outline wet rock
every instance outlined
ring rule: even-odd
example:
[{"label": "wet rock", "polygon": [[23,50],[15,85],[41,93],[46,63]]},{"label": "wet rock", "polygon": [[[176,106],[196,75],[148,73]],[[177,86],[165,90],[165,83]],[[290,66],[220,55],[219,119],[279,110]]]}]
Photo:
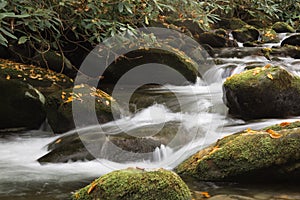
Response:
[{"label": "wet rock", "polygon": [[[129,135],[121,130],[116,130],[116,126],[103,126],[100,133],[98,129],[90,129],[85,132],[79,132],[80,136],[75,132],[68,133],[58,138],[48,145],[48,153],[37,160],[41,163],[56,163],[83,160],[94,160],[95,158],[106,158],[113,161],[120,162],[127,162],[133,159],[135,160],[139,158],[137,154],[142,153],[150,153],[154,152],[156,148],[161,147],[162,144],[166,145],[168,144],[174,148],[181,146],[174,141],[180,140],[180,142],[187,143],[191,138],[187,138],[187,131],[179,133],[177,132],[185,130],[179,129],[180,124],[168,122],[159,132],[156,128],[161,125],[146,126],[129,131]],[[129,152],[136,153],[133,158],[127,157]],[[120,149],[114,152],[110,149],[116,147]],[[116,132],[119,134],[113,135],[108,135],[112,132]],[[144,154],[140,154],[140,158],[143,159]],[[176,135],[177,139],[173,139]],[[153,133],[157,133],[154,136]]]},{"label": "wet rock", "polygon": [[239,74],[234,75],[228,78],[223,85],[224,93],[223,99],[228,108],[231,115],[245,119],[255,119],[273,117],[283,117],[300,114],[300,106],[296,103],[300,101],[300,79],[283,68],[281,67],[269,67],[272,65],[267,65],[264,67],[259,67],[249,70],[247,70]]},{"label": "wet rock", "polygon": [[299,122],[295,122],[296,124],[285,122],[278,125],[282,129],[273,130],[269,127],[256,131],[250,129],[222,138],[212,145],[198,152],[189,158],[177,167],[175,171],[183,176],[191,176],[197,178],[198,180],[213,181],[262,182],[285,181],[299,181],[300,175],[300,152],[299,148],[300,142],[300,133]]},{"label": "wet rock", "polygon": [[276,32],[272,29],[265,29],[262,34],[261,37],[261,42],[264,43],[276,43],[280,41],[278,37]]},{"label": "wet rock", "polygon": [[[109,121],[113,120],[112,108],[111,105],[115,103],[114,99],[104,92],[100,90],[90,86],[82,84],[83,85],[77,85],[72,88],[67,89],[58,91],[48,96],[46,102],[46,109],[48,122],[52,129],[56,133],[61,133],[66,132],[75,128],[74,118],[73,115],[76,114],[76,127],[82,127],[93,124],[101,123],[105,123]],[[73,112],[74,106],[77,108],[76,113]],[[98,119],[93,119],[95,115]],[[94,113],[94,108],[95,110],[96,113]]]},{"label": "wet rock", "polygon": [[64,88],[70,88],[73,84],[73,80],[62,74],[49,70],[31,65],[27,65],[7,60],[3,59],[0,59],[0,78],[6,78],[13,79],[21,81],[28,83],[37,89],[42,93],[46,95]]},{"label": "wet rock", "polygon": [[[115,62],[114,62],[108,67],[103,75],[104,79],[103,78],[102,83],[110,83],[114,84],[126,73],[135,67],[146,64],[149,66],[149,70],[152,68],[155,72],[148,72],[149,76],[156,74],[156,77],[159,73],[159,79],[164,81],[160,84],[164,84],[168,83],[176,85],[183,85],[186,81],[195,82],[197,77],[199,74],[198,69],[198,65],[188,56],[183,52],[178,49],[169,50],[159,49],[140,48],[127,53],[122,57],[121,57]],[[163,68],[156,65],[151,66],[151,63],[157,63],[163,65],[169,66],[169,68]],[[183,76],[179,77],[178,72]]]},{"label": "wet rock", "polygon": [[101,177],[95,180],[87,186],[75,192],[72,197],[73,200],[91,200],[95,199],[112,200],[110,199],[119,200],[139,200],[143,199],[152,200],[162,199],[167,200],[191,200],[191,195],[189,189],[186,184],[182,181],[180,177],[173,172],[162,169],[151,171],[147,171],[139,169],[126,169],[112,172]]},{"label": "wet rock", "polygon": [[291,36],[290,36],[282,41],[281,44],[281,46],[288,45],[296,46],[300,46],[300,34],[296,34]]},{"label": "wet rock", "polygon": [[246,42],[252,42],[258,40],[259,36],[259,31],[255,28],[251,26],[247,25],[245,26],[244,26],[240,29],[236,29],[232,31],[232,34],[235,39],[239,42],[245,43]]},{"label": "wet rock", "polygon": [[291,57],[296,59],[300,59],[300,46],[284,45],[284,47],[278,48],[274,48],[270,49],[270,55],[274,56],[287,57]]},{"label": "wet rock", "polygon": [[276,22],[272,27],[272,29],[278,33],[293,33],[295,32],[294,28],[287,24],[288,23],[282,22]]},{"label": "wet rock", "polygon": [[212,32],[206,32],[201,34],[200,34],[198,39],[196,40],[201,44],[207,44],[211,46],[212,47],[218,48],[223,47],[227,47],[229,43],[229,39],[223,35]]},{"label": "wet rock", "polygon": [[6,79],[0,78],[0,92],[1,90],[0,107],[0,129],[13,129],[17,128],[30,129],[38,129],[44,121],[46,116],[44,108],[45,101],[45,97],[37,90],[30,85],[26,83],[16,80],[11,79],[8,75]]}]

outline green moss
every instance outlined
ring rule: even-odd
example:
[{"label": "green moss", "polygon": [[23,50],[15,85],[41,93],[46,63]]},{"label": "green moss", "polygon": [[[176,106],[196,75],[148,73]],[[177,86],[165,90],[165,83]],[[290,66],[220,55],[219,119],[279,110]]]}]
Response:
[{"label": "green moss", "polygon": [[156,200],[160,199],[169,200],[186,200],[191,199],[191,195],[189,190],[185,183],[181,179],[180,177],[173,172],[161,169],[155,171],[151,171],[147,172],[143,170],[135,169],[129,169],[125,170],[121,170],[112,172],[101,177],[92,182],[91,184],[75,192],[72,196],[73,200],[94,200],[98,199],[105,200],[139,200],[143,199],[148,200]]},{"label": "green moss", "polygon": [[239,177],[240,182],[244,178],[247,180],[248,174],[251,174],[258,179],[260,170],[266,170],[262,172],[267,174],[269,169],[275,171],[275,174],[281,170],[282,166],[293,163],[298,163],[300,159],[300,152],[299,148],[300,142],[300,128],[290,129],[293,127],[298,127],[300,122],[296,122],[277,132],[281,137],[275,138],[267,131],[253,131],[251,130],[238,133],[226,137],[218,141],[211,147],[200,151],[185,161],[176,168],[176,172],[183,175],[193,176],[200,180],[213,181],[235,180],[235,177]]}]

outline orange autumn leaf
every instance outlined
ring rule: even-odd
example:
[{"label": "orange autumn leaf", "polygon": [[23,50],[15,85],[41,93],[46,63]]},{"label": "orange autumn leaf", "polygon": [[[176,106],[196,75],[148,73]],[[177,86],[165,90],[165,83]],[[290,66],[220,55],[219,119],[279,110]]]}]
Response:
[{"label": "orange autumn leaf", "polygon": [[272,65],[270,64],[265,65],[263,68],[266,69],[270,68]]},{"label": "orange autumn leaf", "polygon": [[259,73],[260,73],[261,70],[259,69],[255,69],[257,70],[254,70],[252,74],[255,76],[256,75]]},{"label": "orange autumn leaf", "polygon": [[290,125],[290,122],[284,122],[280,123],[281,128],[282,127],[285,127]]},{"label": "orange autumn leaf", "polygon": [[87,192],[89,194],[94,190],[97,185],[97,183],[93,182],[92,183]]},{"label": "orange autumn leaf", "polygon": [[267,129],[266,132],[268,132],[271,138],[277,139],[281,137],[282,137],[282,135],[278,133],[271,129]]},{"label": "orange autumn leaf", "polygon": [[212,196],[207,192],[200,192],[200,194],[204,196],[206,198],[210,198]]},{"label": "orange autumn leaf", "polygon": [[258,131],[253,130],[249,128],[247,128],[245,132],[248,133],[249,133],[253,134],[257,132]]}]

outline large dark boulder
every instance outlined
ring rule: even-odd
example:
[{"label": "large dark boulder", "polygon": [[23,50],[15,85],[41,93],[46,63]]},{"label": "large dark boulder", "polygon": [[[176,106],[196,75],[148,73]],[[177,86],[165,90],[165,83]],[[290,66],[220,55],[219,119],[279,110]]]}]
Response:
[{"label": "large dark boulder", "polygon": [[33,129],[38,129],[44,121],[46,116],[44,108],[45,101],[45,97],[37,90],[30,85],[26,83],[17,80],[13,80],[7,75],[6,79],[0,78],[0,92],[1,90],[0,107],[0,129],[12,129],[16,128]]},{"label": "large dark boulder", "polygon": [[191,194],[188,187],[178,175],[173,172],[162,169],[155,170],[151,171],[147,171],[139,169],[126,169],[109,173],[95,180],[87,186],[75,192],[72,197],[73,200],[93,200],[97,199],[106,200],[143,200],[141,199],[150,200],[191,200]]},{"label": "large dark boulder", "polygon": [[291,36],[290,36],[285,39],[281,42],[281,46],[288,45],[296,46],[300,46],[300,34],[296,34]]},{"label": "large dark boulder", "polygon": [[269,64],[264,67],[257,67],[232,76],[225,81],[223,86],[224,92],[223,100],[229,109],[229,114],[246,119],[254,119],[272,117],[285,117],[293,115],[300,115],[300,107],[298,102],[300,101],[300,80],[298,76],[292,74],[282,67],[271,67]]},{"label": "large dark boulder", "polygon": [[258,30],[251,26],[248,25],[244,26],[242,28],[233,30],[232,33],[233,37],[239,42],[245,43],[246,42],[252,42],[258,40],[260,34]]},{"label": "large dark boulder", "polygon": [[205,32],[201,34],[200,34],[198,38],[196,38],[199,43],[202,44],[206,44],[212,47],[218,48],[231,46],[233,45],[233,41],[230,41],[227,36],[222,33],[223,34],[218,34],[221,32]]},{"label": "large dark boulder", "polygon": [[[48,122],[52,129],[56,133],[61,133],[66,132],[75,128],[75,124],[73,116],[73,109],[72,105],[76,105],[77,111],[76,110],[77,116],[77,126],[82,127],[96,123],[105,123],[114,119],[112,114],[111,105],[115,100],[103,91],[87,85],[81,84],[68,89],[58,91],[48,96],[46,102],[46,109]],[[94,108],[95,109],[98,122],[95,121],[93,117],[95,113],[94,112]]]},{"label": "large dark boulder", "polygon": [[300,133],[299,122],[289,123],[284,121],[283,123],[260,130],[256,131],[250,129],[225,137],[208,147],[198,152],[189,158],[177,167],[175,171],[183,176],[192,176],[199,180],[210,181],[219,181],[258,182],[289,181],[299,181],[300,175]]},{"label": "large dark boulder", "polygon": [[4,59],[0,59],[0,77],[4,78],[8,77],[11,79],[15,79],[23,82],[28,83],[37,89],[46,96],[51,93],[62,89],[71,87],[73,84],[73,80],[63,74],[54,72],[54,71],[38,67],[32,65],[28,65]]}]

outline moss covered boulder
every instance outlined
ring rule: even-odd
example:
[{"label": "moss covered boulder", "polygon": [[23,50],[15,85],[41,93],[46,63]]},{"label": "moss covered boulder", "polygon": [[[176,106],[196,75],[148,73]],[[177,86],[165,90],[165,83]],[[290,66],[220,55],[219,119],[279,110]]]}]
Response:
[{"label": "moss covered boulder", "polygon": [[64,88],[70,88],[73,84],[73,80],[66,76],[62,74],[49,70],[31,65],[27,65],[7,60],[3,59],[0,59],[0,77],[10,79],[14,79],[28,83],[37,89],[42,93],[46,95]]},{"label": "moss covered boulder", "polygon": [[73,200],[94,200],[98,199],[105,200],[175,200],[191,200],[191,195],[189,189],[185,183],[181,179],[178,175],[173,172],[161,169],[153,171],[146,171],[138,169],[126,169],[112,172],[101,177],[95,180],[87,186],[75,192],[72,197]]},{"label": "moss covered boulder", "polygon": [[223,99],[228,108],[231,115],[245,119],[252,119],[274,117],[283,117],[300,114],[300,106],[298,102],[300,101],[300,78],[297,76],[292,74],[282,67],[273,67],[268,63],[265,67],[257,67],[232,76],[227,78],[223,85],[224,95]]},{"label": "moss covered boulder", "polygon": [[261,42],[266,43],[275,43],[280,41],[278,37],[276,32],[272,29],[265,29],[262,34],[261,37]]},{"label": "moss covered boulder", "polygon": [[272,29],[278,33],[293,33],[295,32],[294,28],[287,24],[288,23],[282,22],[276,22],[272,27]]},{"label": "moss covered boulder", "polygon": [[191,176],[200,180],[211,181],[255,181],[259,182],[270,181],[299,181],[300,175],[300,133],[299,122],[291,123],[285,122],[273,127],[268,127],[264,129],[256,131],[249,129],[223,138],[219,140],[214,144],[196,153],[181,164],[176,168],[176,172],[184,176]]},{"label": "moss covered boulder", "polygon": [[45,97],[37,90],[30,85],[26,83],[16,80],[12,80],[7,77],[6,79],[0,78],[0,89],[1,93],[0,104],[0,129],[12,129],[16,128],[31,129],[38,129],[44,121],[46,116],[44,108],[45,101]]},{"label": "moss covered boulder", "polygon": [[241,27],[243,28],[233,30],[232,33],[233,37],[239,42],[243,43],[248,42],[252,42],[258,40],[260,34],[258,30],[252,26],[247,25],[245,26]]},{"label": "moss covered boulder", "polygon": [[48,96],[46,102],[46,109],[48,122],[52,129],[56,133],[62,133],[74,129],[75,127],[72,104],[76,105],[77,111],[81,116],[77,116],[77,123],[76,125],[81,127],[95,123],[94,118],[95,113],[93,112],[95,109],[97,118],[99,123],[105,123],[109,121],[113,120],[113,116],[111,108],[111,105],[115,100],[103,91],[87,85],[81,84],[68,89],[58,91]]}]

